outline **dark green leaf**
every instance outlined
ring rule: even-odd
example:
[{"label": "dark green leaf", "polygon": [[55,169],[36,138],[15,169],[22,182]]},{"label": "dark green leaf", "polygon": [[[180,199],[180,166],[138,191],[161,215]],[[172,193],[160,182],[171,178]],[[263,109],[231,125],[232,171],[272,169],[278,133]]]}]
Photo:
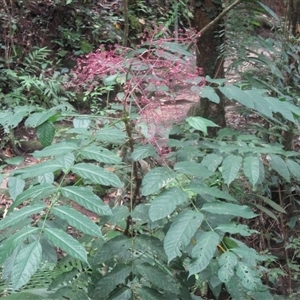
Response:
[{"label": "dark green leaf", "polygon": [[45,228],[44,231],[45,236],[56,246],[61,248],[62,250],[66,252],[71,256],[87,263],[87,254],[85,248],[76,240],[68,234],[63,231],[59,229],[53,228]]},{"label": "dark green leaf", "polygon": [[225,283],[229,282],[229,280],[233,277],[234,273],[234,269],[238,262],[238,260],[237,256],[233,253],[229,251],[225,251],[220,257],[218,262],[220,267],[219,271],[218,272],[218,276],[220,280],[221,281]]},{"label": "dark green leaf", "polygon": [[10,208],[10,212],[11,211],[16,207],[21,204],[25,201],[42,199],[47,197],[56,192],[56,188],[53,185],[49,184],[41,184],[39,185],[33,186],[29,188],[17,196],[15,200]]},{"label": "dark green leaf", "polygon": [[48,121],[46,121],[37,127],[36,132],[38,139],[44,147],[51,145],[52,142],[55,134],[55,127],[52,122]]},{"label": "dark green leaf", "polygon": [[37,151],[34,152],[33,155],[35,158],[41,158],[50,156],[51,157],[56,156],[60,156],[64,154],[67,154],[73,151],[77,150],[78,147],[77,147],[76,143],[68,142],[62,142],[60,143],[56,143],[45,148],[43,150]]},{"label": "dark green leaf", "polygon": [[137,147],[136,147],[132,153],[131,156],[134,161],[138,161],[148,157],[154,157],[158,156],[158,155],[153,145],[141,145]]},{"label": "dark green leaf", "polygon": [[167,167],[157,167],[148,172],[143,179],[142,184],[142,193],[145,197],[146,196],[153,194],[157,192],[163,187],[167,185],[174,179],[176,175],[172,170]]},{"label": "dark green leaf", "polygon": [[248,219],[253,218],[257,216],[257,214],[254,214],[250,208],[248,206],[244,205],[243,206],[219,201],[215,201],[213,202],[205,203],[202,208],[203,209],[200,210],[209,212],[213,214],[219,214],[236,216],[241,217]]},{"label": "dark green leaf", "polygon": [[171,214],[175,209],[178,205],[184,203],[188,198],[188,194],[181,189],[177,187],[174,187],[164,191],[156,197],[154,199],[151,204],[149,211],[149,216],[151,220],[153,222],[164,218]]},{"label": "dark green leaf", "polygon": [[144,280],[146,280],[155,287],[159,289],[176,293],[180,291],[179,290],[176,284],[176,282],[174,278],[170,276],[170,274],[165,272],[161,269],[156,267],[157,266],[152,266],[146,263],[142,263],[144,264],[140,264],[136,265],[136,269],[138,273],[142,276]]},{"label": "dark green leaf", "polygon": [[222,175],[225,182],[228,186],[229,186],[232,181],[236,179],[239,173],[240,168],[242,164],[242,157],[234,155],[229,155],[223,160],[222,169]]},{"label": "dark green leaf", "polygon": [[174,220],[171,226],[168,231],[164,240],[164,249],[166,254],[168,258],[168,262],[169,262],[176,257],[180,257],[182,254],[181,250],[185,250],[185,248],[190,242],[195,233],[200,226],[204,218],[203,214],[195,211],[188,210],[186,211],[182,211]]},{"label": "dark green leaf", "polygon": [[219,236],[215,232],[209,231],[211,232],[204,232],[197,238],[196,243],[192,250],[192,255],[193,259],[189,267],[189,276],[196,274],[202,271],[208,266],[216,251],[220,240]]},{"label": "dark green leaf", "polygon": [[61,189],[61,191],[62,195],[66,197],[71,199],[84,207],[89,210],[96,213],[101,216],[104,215],[113,215],[109,206],[104,204],[102,200],[97,196],[89,189],[84,187],[70,186],[66,186]]},{"label": "dark green leaf", "polygon": [[42,211],[46,208],[46,206],[43,202],[42,204],[37,204],[30,206],[24,207],[17,211],[13,211],[0,221],[0,230],[2,230],[10,226],[12,226],[18,222],[34,214],[40,213]]},{"label": "dark green leaf", "polygon": [[121,158],[112,152],[104,148],[93,145],[92,145],[83,149],[80,153],[81,156],[88,159],[92,159],[97,161],[109,164],[120,164],[121,162]]},{"label": "dark green leaf", "polygon": [[88,235],[101,237],[102,235],[99,227],[92,221],[89,218],[72,208],[63,206],[57,206],[53,208],[52,208],[51,212],[55,215],[64,220],[70,225],[84,233],[88,234]]},{"label": "dark green leaf", "polygon": [[94,295],[101,299],[102,298],[106,299],[108,295],[120,284],[124,283],[126,279],[130,274],[132,270],[132,266],[126,265],[118,265],[110,272],[99,280],[95,285]]},{"label": "dark green leaf", "polygon": [[11,278],[12,284],[14,289],[18,289],[27,283],[38,268],[41,262],[42,256],[42,249],[41,245],[39,241],[36,241],[32,243],[23,247],[16,257],[12,271]]},{"label": "dark green leaf", "polygon": [[25,186],[25,181],[22,179],[18,177],[9,177],[8,183],[8,187],[9,193],[13,200],[16,200],[16,197],[20,194],[21,194]]}]

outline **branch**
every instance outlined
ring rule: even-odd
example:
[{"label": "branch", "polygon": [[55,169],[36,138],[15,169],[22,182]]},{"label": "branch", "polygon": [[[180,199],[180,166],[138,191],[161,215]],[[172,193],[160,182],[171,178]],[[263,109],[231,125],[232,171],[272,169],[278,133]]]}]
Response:
[{"label": "branch", "polygon": [[215,26],[228,12],[236,6],[240,4],[243,1],[241,0],[236,0],[236,1],[223,10],[217,17],[202,29],[201,29],[199,33],[202,34],[203,34],[210,29],[210,28]]},{"label": "branch", "polygon": [[[240,4],[243,1],[241,0],[236,0],[236,1],[223,10],[217,17],[203,28],[202,28],[198,34],[200,34],[200,39],[202,34],[203,34],[211,28],[215,26],[226,14],[236,6]],[[187,49],[188,50],[192,47],[193,43],[192,41],[188,46]]]}]

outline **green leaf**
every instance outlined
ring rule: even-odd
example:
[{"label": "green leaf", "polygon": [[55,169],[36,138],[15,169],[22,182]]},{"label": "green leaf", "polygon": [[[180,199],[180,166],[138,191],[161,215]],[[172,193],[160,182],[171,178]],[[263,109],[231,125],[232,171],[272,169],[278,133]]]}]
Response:
[{"label": "green leaf", "polygon": [[61,206],[57,206],[53,208],[52,208],[51,212],[56,216],[66,221],[69,225],[74,227],[82,232],[92,236],[96,236],[101,237],[102,235],[99,227],[92,221],[89,218],[75,210],[73,208]]},{"label": "green leaf", "polygon": [[87,258],[87,254],[85,248],[76,240],[68,234],[61,230],[56,228],[44,228],[44,233],[47,238],[52,242],[54,246],[60,247],[62,250],[66,252],[71,256],[84,262],[88,263]]},{"label": "green leaf", "polygon": [[141,287],[136,289],[137,293],[139,297],[139,299],[156,300],[165,300],[166,298],[165,296],[161,294],[155,289],[144,286]]},{"label": "green leaf", "polygon": [[69,198],[81,205],[87,209],[98,214],[99,216],[108,215],[112,215],[112,212],[109,206],[104,204],[102,200],[89,189],[84,187],[82,187],[72,186],[62,187],[61,192],[64,197]]},{"label": "green leaf", "polygon": [[220,126],[211,121],[207,119],[200,117],[190,117],[185,120],[189,123],[189,125],[197,130],[198,130],[202,131],[206,136],[207,134],[207,127],[218,127]]},{"label": "green leaf", "polygon": [[260,286],[261,284],[261,282],[259,277],[258,276],[258,272],[256,272],[247,265],[242,262],[238,262],[236,269],[236,273],[239,278],[241,278],[242,285],[246,288],[250,290],[255,290],[259,284]]},{"label": "green leaf", "polygon": [[277,21],[279,22],[280,20],[278,16],[276,15],[272,9],[263,3],[259,1],[258,4],[259,5],[264,9],[266,13],[267,13],[273,18]]},{"label": "green leaf", "polygon": [[119,187],[122,185],[122,184],[119,178],[114,174],[104,169],[93,164],[87,163],[81,163],[74,165],[71,169],[71,171],[82,177],[82,178],[90,180],[96,183],[108,186]]},{"label": "green leaf", "polygon": [[129,300],[133,299],[132,290],[128,287],[122,286],[124,287],[119,288],[113,292],[111,294],[107,300]]},{"label": "green leaf", "polygon": [[106,242],[97,252],[95,256],[95,261],[98,263],[104,263],[115,257],[117,257],[119,261],[120,260],[120,256],[122,256],[126,257],[132,254],[127,251],[133,247],[133,245],[132,240],[127,237],[123,235],[121,235],[113,238]]},{"label": "green leaf", "polygon": [[213,172],[211,172],[205,167],[195,162],[185,161],[181,161],[183,162],[177,162],[174,166],[174,170],[188,175],[196,177],[200,177],[203,180],[207,178],[212,175]]},{"label": "green leaf", "polygon": [[220,257],[218,261],[220,268],[218,272],[218,277],[222,283],[223,282],[226,283],[230,281],[234,274],[234,269],[238,262],[237,256],[233,253],[229,251],[225,251]]},{"label": "green leaf", "polygon": [[131,216],[136,225],[140,225],[151,222],[149,217],[149,213],[150,205],[146,204],[140,204],[136,206],[131,214]]},{"label": "green leaf", "polygon": [[159,289],[167,291],[176,293],[179,292],[175,279],[161,269],[156,266],[152,266],[147,263],[142,263],[144,264],[137,264],[136,267],[137,272],[142,276],[144,280],[147,280],[150,284]]},{"label": "green leaf", "polygon": [[141,145],[137,147],[136,147],[132,153],[131,152],[131,157],[134,161],[138,161],[148,157],[157,157],[158,155],[153,145]]},{"label": "green leaf", "polygon": [[55,172],[61,169],[61,167],[62,167],[60,163],[54,160],[49,160],[44,162],[33,165],[32,166],[21,169],[16,169],[18,170],[13,171],[11,175],[20,175],[21,179],[26,179],[32,177],[36,177],[42,175],[46,173]]},{"label": "green leaf", "polygon": [[254,103],[255,99],[254,99],[238,87],[233,85],[226,85],[228,86],[220,87],[219,86],[219,90],[230,100],[236,100],[243,105],[250,108],[254,109]]},{"label": "green leaf", "polygon": [[34,214],[40,213],[44,208],[45,210],[46,206],[43,202],[42,204],[37,204],[30,206],[28,206],[24,207],[17,211],[13,211],[13,212],[9,214],[4,218],[0,221],[0,230],[2,230],[10,226],[12,226],[18,222]]},{"label": "green leaf", "polygon": [[[239,299],[248,300],[252,299],[246,294],[246,290],[241,283],[241,281],[239,277],[235,275],[228,281],[230,282],[225,283],[226,288],[230,294],[232,298],[237,300]],[[259,300],[258,298],[257,300]],[[248,290],[247,291],[248,293]]]},{"label": "green leaf", "polygon": [[12,165],[19,165],[24,161],[24,157],[18,156],[16,156],[11,158],[5,159],[5,161],[6,163]]},{"label": "green leaf", "polygon": [[54,182],[54,174],[52,173],[45,173],[45,174],[38,176],[38,178],[37,179],[40,184],[53,184]]},{"label": "green leaf", "polygon": [[295,121],[294,115],[295,109],[298,107],[293,107],[293,105],[290,106],[290,105],[291,104],[286,101],[280,101],[279,99],[272,97],[265,97],[266,100],[272,108],[272,109],[274,112],[275,113],[279,113],[286,119],[294,123],[297,123],[297,121]]},{"label": "green leaf", "polygon": [[10,294],[5,296],[6,300],[21,300],[19,299],[26,300],[43,300],[48,299],[48,296],[53,293],[48,291],[44,288],[42,289],[31,289],[28,291],[24,291]]},{"label": "green leaf", "polygon": [[21,194],[25,186],[25,181],[22,179],[18,177],[9,177],[8,183],[8,187],[9,193],[13,200],[16,200],[16,197],[20,194]]},{"label": "green leaf", "polygon": [[192,238],[204,219],[203,214],[195,211],[188,210],[186,211],[182,211],[174,220],[171,226],[168,231],[164,240],[164,249],[166,254],[168,258],[168,262],[169,262],[176,257],[180,257],[183,253],[179,250],[183,250],[190,242],[191,238]]},{"label": "green leaf", "polygon": [[84,158],[90,159],[109,164],[120,164],[121,162],[121,158],[112,152],[104,148],[93,145],[92,145],[83,149],[80,153],[80,155]]},{"label": "green leaf", "polygon": [[92,299],[100,298],[105,299],[107,298],[107,297],[118,285],[123,284],[132,271],[132,266],[126,265],[117,265],[113,270],[101,278],[95,285],[94,295],[97,296]]},{"label": "green leaf", "polygon": [[222,175],[225,182],[228,186],[229,186],[231,182],[237,178],[238,174],[242,164],[242,157],[234,155],[228,155],[224,160],[222,166]]},{"label": "green leaf", "polygon": [[152,236],[140,234],[134,238],[134,242],[133,246],[136,251],[141,251],[151,255],[151,256],[156,258],[160,260],[166,261],[167,259],[164,252],[163,245],[162,241],[159,239]]},{"label": "green leaf", "polygon": [[216,227],[215,230],[219,230],[225,233],[235,234],[239,234],[243,236],[249,236],[254,233],[259,233],[255,230],[251,230],[247,225],[241,224],[230,223],[226,224],[221,224]]},{"label": "green leaf", "polygon": [[298,180],[300,180],[300,165],[296,162],[290,159],[288,159],[286,160],[286,164],[288,168],[288,169],[292,175],[292,176]]},{"label": "green leaf", "polygon": [[60,156],[64,154],[67,154],[78,149],[78,145],[77,147],[76,143],[68,142],[62,142],[60,143],[56,143],[47,147],[42,150],[38,151],[36,151],[33,153],[33,157],[37,158],[41,158],[50,156],[51,157],[56,156]]},{"label": "green leaf", "polygon": [[201,92],[201,98],[206,98],[213,102],[218,104],[220,102],[220,98],[216,92],[215,89],[209,86],[204,86]]},{"label": "green leaf", "polygon": [[55,127],[52,122],[48,121],[46,121],[37,127],[36,132],[38,140],[39,140],[44,147],[51,145],[52,142],[55,134]]},{"label": "green leaf", "polygon": [[121,144],[125,143],[126,138],[126,134],[122,130],[115,128],[104,128],[99,130],[98,130],[95,136],[98,140],[106,143]]},{"label": "green leaf", "polygon": [[279,155],[273,154],[271,154],[267,156],[268,161],[269,160],[271,168],[274,170],[288,182],[290,182],[290,173],[286,163]]},{"label": "green leaf", "polygon": [[188,198],[188,194],[181,189],[177,187],[174,187],[164,191],[156,197],[154,199],[151,204],[149,211],[149,216],[151,220],[153,222],[164,218],[171,214],[176,208],[176,206],[185,202]]},{"label": "green leaf", "polygon": [[41,185],[32,186],[17,196],[15,200],[9,210],[11,211],[25,201],[33,200],[37,200],[45,198],[56,192],[56,188],[53,185],[49,184],[39,184]]},{"label": "green leaf", "polygon": [[210,231],[211,232],[203,232],[197,240],[195,245],[192,250],[192,256],[193,260],[189,266],[189,276],[196,274],[204,270],[209,264],[217,249],[220,239],[218,235],[214,232]]},{"label": "green leaf", "polygon": [[257,203],[253,203],[252,205],[256,207],[258,209],[263,212],[267,215],[273,219],[277,222],[278,222],[278,219],[272,211],[261,205]]},{"label": "green leaf", "polygon": [[209,212],[213,214],[219,214],[236,216],[241,217],[248,219],[256,217],[257,215],[253,213],[251,209],[248,206],[244,205],[243,206],[219,201],[215,201],[213,202],[205,203],[201,209],[201,211],[205,211]]},{"label": "green leaf", "polygon": [[216,198],[223,199],[234,202],[237,202],[237,200],[230,195],[223,191],[215,187],[211,187],[197,184],[192,184],[189,189],[189,190],[202,196],[208,195]]},{"label": "green leaf", "polygon": [[38,231],[40,231],[40,229],[35,227],[24,227],[19,231],[6,239],[0,244],[0,264],[2,265],[4,262],[13,252],[20,244],[30,236],[32,236]]},{"label": "green leaf", "polygon": [[263,167],[261,159],[259,157],[251,156],[252,157],[247,157],[244,159],[243,168],[244,172],[246,176],[249,180],[252,185],[254,186],[260,181],[261,177],[260,171],[262,168]]},{"label": "green leaf", "polygon": [[203,159],[200,164],[201,166],[206,167],[209,171],[214,172],[215,172],[217,168],[221,163],[223,161],[223,157],[219,155],[212,153],[211,154],[207,154]]},{"label": "green leaf", "polygon": [[49,119],[56,114],[56,111],[46,111],[42,112],[39,112],[31,114],[31,115],[26,119],[25,124],[26,127],[30,127],[34,128],[40,125],[45,122]]},{"label": "green leaf", "polygon": [[12,285],[14,290],[18,289],[27,283],[38,268],[41,262],[42,256],[42,249],[41,245],[39,241],[36,241],[28,245],[27,245],[20,250],[15,259],[12,271],[11,277]]},{"label": "green leaf", "polygon": [[156,193],[160,189],[165,186],[166,186],[174,179],[176,175],[172,170],[167,167],[158,167],[149,171],[144,177],[142,183],[142,195],[147,196]]},{"label": "green leaf", "polygon": [[283,208],[275,202],[272,200],[266,197],[260,195],[256,195],[260,198],[268,205],[272,207],[274,209],[281,213],[285,213],[286,215],[286,212],[284,208]]},{"label": "green leaf", "polygon": [[56,160],[60,165],[61,163],[61,168],[64,173],[68,173],[72,165],[74,164],[75,160],[75,155],[71,152],[57,157]]}]

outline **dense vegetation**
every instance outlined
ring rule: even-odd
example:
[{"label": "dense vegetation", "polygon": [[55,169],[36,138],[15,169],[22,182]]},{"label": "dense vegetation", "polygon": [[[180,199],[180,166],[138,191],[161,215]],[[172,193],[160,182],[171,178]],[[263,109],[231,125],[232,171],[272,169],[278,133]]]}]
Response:
[{"label": "dense vegetation", "polygon": [[[193,8],[203,5],[202,1],[113,1],[17,1],[8,3],[4,0],[0,11],[1,43],[0,81],[1,173],[0,265],[2,277],[0,296],[9,299],[184,299],[299,299],[299,196],[300,166],[298,132],[300,112],[299,101],[299,84],[300,76],[297,8],[296,1],[290,2],[285,14],[278,15],[279,7],[269,7],[259,1],[211,1],[223,5],[222,25],[212,38],[220,38],[219,55],[226,63],[226,77],[220,78],[205,75],[206,66],[196,66],[201,60],[195,44],[201,43],[201,35],[193,29]],[[222,98],[226,100],[227,125],[223,128],[206,117],[199,104],[200,99],[218,107]],[[207,11],[213,21],[221,12]],[[191,97],[200,98],[193,104]],[[187,108],[176,105],[189,103]]]}]

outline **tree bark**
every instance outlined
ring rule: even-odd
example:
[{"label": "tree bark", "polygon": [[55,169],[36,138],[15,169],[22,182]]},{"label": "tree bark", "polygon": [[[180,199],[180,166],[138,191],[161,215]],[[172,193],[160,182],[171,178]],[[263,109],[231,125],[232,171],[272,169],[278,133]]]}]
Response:
[{"label": "tree bark", "polygon": [[[221,30],[222,18],[217,21],[219,22],[215,22],[205,30],[203,30],[202,34],[197,43],[197,66],[203,69],[204,75],[208,75],[212,78],[225,78],[223,59],[219,57],[219,52],[218,48],[223,42],[223,38],[217,33]],[[208,25],[222,13],[222,4],[221,0],[203,0],[199,1],[195,0],[194,19],[194,25],[196,29],[200,31]],[[206,98],[201,98],[199,109],[197,115],[211,120],[217,124],[222,128],[226,126],[225,113],[225,98],[220,94],[220,103],[218,104],[212,102]],[[214,128],[209,133],[210,137],[216,135],[218,129]]]}]

